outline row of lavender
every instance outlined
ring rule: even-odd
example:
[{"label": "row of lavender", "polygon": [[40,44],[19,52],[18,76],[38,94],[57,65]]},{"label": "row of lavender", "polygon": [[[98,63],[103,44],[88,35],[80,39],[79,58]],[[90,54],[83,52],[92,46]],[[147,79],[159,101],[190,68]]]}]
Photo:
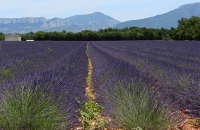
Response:
[{"label": "row of lavender", "polygon": [[[108,123],[108,127],[122,127],[125,129],[133,129],[139,126],[146,129],[167,129],[174,123],[170,122],[165,122],[173,116],[173,113],[171,117],[167,117],[169,110],[164,109],[164,106],[168,105],[171,112],[175,112],[170,107],[170,105],[166,104],[168,100],[161,98],[153,92],[149,91],[150,86],[154,84],[155,80],[151,75],[138,70],[136,66],[120,59],[114,56],[118,52],[112,53],[106,52],[106,48],[100,48],[96,42],[90,42],[89,45],[89,54],[91,58],[93,67],[93,72],[92,81],[94,89],[96,93],[96,100],[99,105],[103,107],[102,114],[104,116],[112,119],[112,122]],[[173,121],[177,121],[180,119],[179,117]],[[168,125],[162,125],[166,123]],[[108,41],[104,44],[109,43]],[[159,124],[157,125],[151,125],[154,124]]]},{"label": "row of lavender", "polygon": [[[26,73],[35,72],[44,69],[50,65],[51,63],[55,62],[59,59],[60,59],[65,55],[77,47],[80,44],[77,42],[70,43],[62,42],[57,43],[53,42],[35,42],[31,43],[23,42],[3,42],[0,47],[0,69],[1,71],[6,70],[12,74],[12,77],[16,77],[17,75],[21,75]],[[4,80],[1,78],[7,78],[5,77],[1,77],[0,80]]]},{"label": "row of lavender", "polygon": [[[103,53],[104,55],[106,54],[113,58],[117,59],[123,63],[128,62],[138,73],[142,74],[141,79],[148,78],[150,83],[151,83],[150,87],[155,91],[163,94],[161,94],[163,98],[168,99],[173,103],[171,104],[178,104],[179,109],[187,109],[191,110],[191,114],[197,117],[200,117],[200,104],[199,100],[200,94],[200,51],[197,49],[200,48],[200,42],[179,41],[181,42],[173,41],[120,41],[116,42],[112,42],[93,42],[93,46]],[[105,62],[108,66],[109,62]],[[122,78],[127,78],[123,76]]]},{"label": "row of lavender", "polygon": [[86,50],[86,42],[30,42],[3,42],[1,46],[0,55],[0,83],[1,91],[6,90],[12,90],[16,87],[37,87],[42,91],[47,94],[51,92],[54,98],[59,98],[59,104],[64,112],[68,115],[69,126],[74,125],[78,123],[78,118],[77,110],[80,109],[80,104],[77,103],[77,100],[81,101],[81,102],[85,100],[84,93],[85,82],[85,78],[87,74],[87,58],[85,50]]}]

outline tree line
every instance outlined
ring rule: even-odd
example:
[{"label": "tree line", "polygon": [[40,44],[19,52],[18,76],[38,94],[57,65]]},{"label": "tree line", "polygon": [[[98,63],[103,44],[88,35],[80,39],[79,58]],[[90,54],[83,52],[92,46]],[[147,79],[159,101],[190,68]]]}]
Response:
[{"label": "tree line", "polygon": [[4,35],[1,31],[0,34],[0,41],[4,40]]},{"label": "tree line", "polygon": [[[23,41],[28,40],[34,40],[38,41],[42,40],[57,41],[71,41],[75,40],[79,41],[84,40],[92,41],[93,40],[200,40],[200,17],[196,16],[194,16],[190,18],[189,19],[185,18],[178,20],[178,26],[177,28],[165,29],[166,28],[157,29],[142,27],[143,28],[135,27],[125,28],[121,29],[111,28],[102,29],[98,31],[95,31],[85,30],[81,32],[75,32],[77,33],[71,32],[67,32],[64,30],[61,32],[55,32],[57,31],[52,32],[48,32],[40,31],[35,33],[31,32],[23,34],[21,34],[22,38]],[[4,39],[3,33],[0,33],[0,40]]]}]

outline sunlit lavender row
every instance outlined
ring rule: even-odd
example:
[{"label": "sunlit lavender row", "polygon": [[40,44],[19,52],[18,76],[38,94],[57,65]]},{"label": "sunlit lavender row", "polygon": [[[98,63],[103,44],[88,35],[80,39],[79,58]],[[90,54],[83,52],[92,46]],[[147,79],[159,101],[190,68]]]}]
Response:
[{"label": "sunlit lavender row", "polygon": [[200,94],[200,52],[199,50],[200,46],[200,42],[190,41],[116,41],[112,41],[108,42],[93,42],[93,45],[101,51],[104,55],[108,55],[124,63],[127,62],[132,65],[134,69],[135,69],[146,76],[140,78],[150,78],[152,84],[148,87],[150,87],[155,90],[157,90],[161,94],[163,98],[171,100],[171,104],[176,104],[180,110],[190,110],[191,112],[190,114],[196,117],[200,117],[200,104],[199,100]]},{"label": "sunlit lavender row", "polygon": [[50,94],[59,101],[58,104],[62,109],[68,116],[65,120],[69,123],[68,127],[80,124],[78,120],[79,118],[77,111],[80,109],[81,104],[77,103],[80,101],[81,102],[85,100],[84,92],[84,88],[86,83],[85,78],[87,74],[87,58],[85,50],[86,50],[86,42],[30,42],[3,42],[0,52],[0,60],[1,58],[0,67],[0,79],[1,95],[3,96],[5,90],[11,91],[18,87],[26,87],[39,88],[43,93]]}]

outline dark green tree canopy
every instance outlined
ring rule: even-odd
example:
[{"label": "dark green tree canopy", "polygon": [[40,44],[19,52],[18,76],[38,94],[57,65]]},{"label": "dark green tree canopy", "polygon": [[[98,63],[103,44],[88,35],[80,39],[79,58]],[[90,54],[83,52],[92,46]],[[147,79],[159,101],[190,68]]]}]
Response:
[{"label": "dark green tree canopy", "polygon": [[178,26],[176,32],[177,35],[179,40],[200,40],[200,17],[194,16],[189,19],[183,18],[182,19],[178,21]]}]

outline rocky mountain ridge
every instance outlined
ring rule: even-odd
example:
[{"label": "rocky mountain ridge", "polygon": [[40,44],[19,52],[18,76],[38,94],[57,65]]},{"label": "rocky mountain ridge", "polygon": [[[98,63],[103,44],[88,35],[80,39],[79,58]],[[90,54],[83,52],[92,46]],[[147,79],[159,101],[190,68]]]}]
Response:
[{"label": "rocky mountain ridge", "polygon": [[84,30],[91,30],[95,31],[101,29],[111,27],[113,27],[121,21],[119,21],[111,17],[99,12],[95,12],[95,13],[83,15],[76,15],[71,17],[65,18],[57,18],[47,19],[43,17],[35,17],[15,18],[0,18],[0,32],[9,33],[24,33],[28,32],[45,31],[60,31],[64,30],[74,32],[76,32]]}]

